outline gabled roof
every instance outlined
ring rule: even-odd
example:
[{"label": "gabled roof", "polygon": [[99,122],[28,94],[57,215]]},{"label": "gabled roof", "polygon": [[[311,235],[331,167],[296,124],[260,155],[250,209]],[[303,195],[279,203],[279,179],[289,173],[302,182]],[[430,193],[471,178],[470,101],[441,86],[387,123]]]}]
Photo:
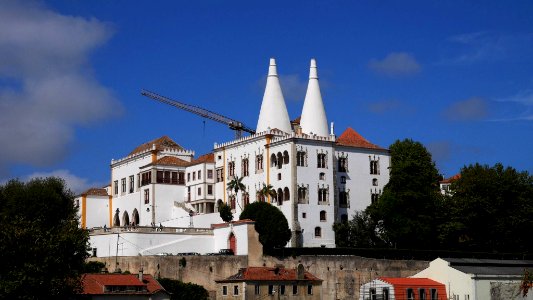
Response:
[{"label": "gabled roof", "polygon": [[467,274],[492,275],[510,275],[523,276],[524,269],[533,269],[533,260],[506,260],[484,259],[462,258],[441,258],[449,263],[451,267]]},{"label": "gabled roof", "polygon": [[128,156],[131,155],[139,153],[153,148],[154,143],[156,147],[156,150],[170,149],[179,150],[184,150],[184,148],[179,145],[170,138],[167,136],[163,136],[161,137],[142,144],[135,148]]},{"label": "gabled roof", "polygon": [[338,145],[362,148],[377,149],[384,150],[384,149],[376,145],[371,143],[350,127],[349,127],[337,138],[336,142]]},{"label": "gabled roof", "polygon": [[150,165],[174,166],[180,166],[184,167],[189,165],[192,163],[173,156],[164,156],[158,159],[153,163]]},{"label": "gabled roof", "polygon": [[95,295],[102,294],[117,294],[117,291],[109,292],[105,292],[105,286],[120,286],[141,287],[145,287],[144,291],[124,291],[119,293],[124,294],[153,294],[160,291],[166,292],[162,286],[150,275],[143,275],[143,281],[139,280],[138,275],[134,274],[84,274],[82,277],[82,283],[83,289],[82,294],[91,294]]},{"label": "gabled roof", "polygon": [[461,174],[459,173],[449,178],[445,179],[439,182],[442,184],[446,184],[451,183],[456,180],[458,180],[461,176]]},{"label": "gabled roof", "polygon": [[288,269],[281,267],[277,268],[267,267],[249,267],[247,268],[241,268],[238,273],[227,278],[223,280],[218,280],[215,282],[232,282],[255,281],[298,281],[318,282],[322,282],[322,280],[310,273],[305,270],[303,279],[297,279],[297,273],[296,269]]},{"label": "gabled roof", "polygon": [[80,194],[83,196],[108,196],[108,194],[105,188],[89,188],[89,189],[82,193]]},{"label": "gabled roof", "polygon": [[390,284],[397,286],[442,286],[443,284],[428,278],[408,278],[386,277],[380,277],[377,279],[379,279]]}]

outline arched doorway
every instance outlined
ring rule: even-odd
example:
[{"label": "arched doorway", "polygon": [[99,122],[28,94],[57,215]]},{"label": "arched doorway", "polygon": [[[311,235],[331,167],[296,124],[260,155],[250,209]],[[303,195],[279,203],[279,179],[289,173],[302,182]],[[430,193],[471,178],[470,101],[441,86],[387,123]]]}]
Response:
[{"label": "arched doorway", "polygon": [[235,255],[236,253],[236,238],[233,232],[230,235],[228,240],[229,248],[230,249],[232,250]]},{"label": "arched doorway", "polygon": [[123,226],[128,226],[130,224],[129,219],[129,215],[127,211],[124,211],[122,218],[122,222]]},{"label": "arched doorway", "polygon": [[132,212],[132,217],[134,225],[138,226],[140,223],[140,219],[139,214],[137,210],[138,209],[134,209],[133,214]]}]

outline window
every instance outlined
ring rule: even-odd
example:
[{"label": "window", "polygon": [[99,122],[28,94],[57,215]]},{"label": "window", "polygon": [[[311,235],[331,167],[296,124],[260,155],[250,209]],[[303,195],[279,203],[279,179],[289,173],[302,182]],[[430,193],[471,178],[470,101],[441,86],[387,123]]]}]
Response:
[{"label": "window", "polygon": [[147,185],[151,183],[151,171],[147,171],[149,172],[142,173],[141,176],[141,186]]},{"label": "window", "polygon": [[270,167],[278,166],[277,165],[277,159],[275,154],[272,154],[271,156]]},{"label": "window", "polygon": [[432,289],[430,290],[431,294],[431,300],[438,300],[438,294],[437,289]]},{"label": "window", "polygon": [[325,180],[325,174],[326,173],[323,172],[319,173],[319,180]]},{"label": "window", "polygon": [[297,166],[307,166],[307,157],[306,152],[302,151],[297,151]]},{"label": "window", "polygon": [[373,300],[377,300],[377,295],[376,290],[375,288],[371,288],[369,289],[370,299]]},{"label": "window", "polygon": [[298,203],[306,203],[307,201],[307,188],[303,187],[298,187]]},{"label": "window", "polygon": [[236,207],[236,199],[234,195],[232,196],[230,196],[230,207],[231,209],[235,209]]},{"label": "window", "polygon": [[228,163],[228,176],[230,177],[234,177],[235,175],[235,161],[234,163],[233,161]]},{"label": "window", "polygon": [[[169,171],[157,171],[156,176],[156,182],[159,183],[168,183],[166,184],[172,183],[171,176],[171,172]],[[176,172],[172,172],[172,173],[176,173],[174,176],[178,176]],[[177,177],[175,180],[177,184]]]},{"label": "window", "polygon": [[196,179],[196,172],[192,172],[192,180],[195,181]]},{"label": "window", "polygon": [[199,170],[198,173],[198,180],[201,180],[201,170]]},{"label": "window", "polygon": [[189,187],[191,186],[187,187],[187,201],[191,201],[191,187]]},{"label": "window", "polygon": [[80,204],[79,199],[76,199],[75,203],[76,201],[76,207],[79,208]]},{"label": "window", "polygon": [[201,196],[202,192],[201,194],[201,187],[198,187],[197,191],[197,195],[200,196]]},{"label": "window", "polygon": [[280,295],[285,295],[285,285],[281,285],[280,288]]},{"label": "window", "polygon": [[290,199],[290,192],[288,188],[289,187],[285,187],[283,191],[283,200],[285,201],[289,201]]},{"label": "window", "polygon": [[373,191],[371,189],[371,203],[374,203],[378,201],[380,194],[377,190]]},{"label": "window", "polygon": [[317,155],[317,168],[326,168],[326,154],[320,153],[318,154]]},{"label": "window", "polygon": [[280,180],[281,180],[281,176],[282,177],[280,172],[279,174],[278,172],[277,179]]},{"label": "window", "polygon": [[244,193],[242,196],[243,206],[244,207],[248,205],[250,201],[249,195],[248,193]]},{"label": "window", "polygon": [[213,179],[213,170],[207,170],[207,178],[209,179]]},{"label": "window", "polygon": [[222,286],[222,295],[227,295],[228,294],[227,291],[227,286]]},{"label": "window", "polygon": [[277,165],[278,169],[281,169],[284,163],[284,161],[283,156],[281,152],[278,152],[277,155]]},{"label": "window", "polygon": [[261,154],[257,155],[256,156],[256,161],[255,159],[256,167],[256,173],[263,171],[263,155]]},{"label": "window", "polygon": [[346,182],[346,176],[341,176],[341,178],[340,182],[343,184],[347,183]]},{"label": "window", "polygon": [[208,185],[207,188],[207,194],[209,195],[213,195],[213,185]]},{"label": "window", "polygon": [[149,204],[149,189],[145,189],[144,192],[144,202],[145,204]]},{"label": "window", "polygon": [[217,169],[216,170],[216,182],[222,182],[223,180],[223,169],[221,168]]},{"label": "window", "polygon": [[260,293],[260,285],[258,284],[256,284],[254,288],[255,292],[255,295],[259,295]]},{"label": "window", "polygon": [[346,191],[342,190],[340,191],[339,192],[339,207],[344,208],[348,208],[348,193]]},{"label": "window", "polygon": [[191,181],[191,177],[190,173],[187,173],[187,182],[190,182]]},{"label": "window", "polygon": [[341,217],[341,222],[348,222],[348,215],[346,214],[342,214]]},{"label": "window", "polygon": [[370,174],[375,175],[376,175],[380,174],[379,169],[379,160],[373,159],[375,160],[370,160]]},{"label": "window", "polygon": [[238,285],[234,285],[233,294],[235,295],[239,295],[239,287]]},{"label": "window", "polygon": [[383,288],[382,291],[382,295],[383,295],[382,299],[384,300],[388,300],[390,299],[390,295],[389,288]]},{"label": "window", "polygon": [[114,183],[114,194],[117,195],[118,195],[118,180],[115,180]]},{"label": "window", "polygon": [[289,162],[289,155],[287,151],[284,151],[283,154],[283,162],[284,164],[288,164]]},{"label": "window", "polygon": [[130,180],[129,189],[129,193],[133,193],[134,191],[134,175],[130,175],[132,176],[129,176],[129,182]]},{"label": "window", "polygon": [[312,285],[308,285],[307,288],[307,294],[312,295],[313,293],[313,287]]},{"label": "window", "polygon": [[121,181],[121,193],[126,193],[126,178],[122,178]]},{"label": "window", "polygon": [[298,293],[298,285],[294,284],[292,287],[292,293],[293,295],[297,295]]},{"label": "window", "polygon": [[249,162],[248,158],[244,158],[241,163],[242,171],[242,176],[249,176]]},{"label": "window", "polygon": [[315,227],[315,237],[321,237],[321,227]]},{"label": "window", "polygon": [[326,211],[320,211],[320,220],[321,222],[325,222],[326,220]]},{"label": "window", "polygon": [[319,188],[318,191],[318,204],[322,204],[323,205],[327,203],[328,197],[328,189],[326,188]]},{"label": "window", "polygon": [[92,248],[92,257],[97,257],[97,248]]},{"label": "window", "polygon": [[304,218],[306,218],[306,214],[304,211],[302,214],[302,218],[306,219]]},{"label": "window", "polygon": [[140,174],[137,174],[137,187],[139,188],[141,185]]},{"label": "window", "polygon": [[413,290],[412,288],[408,288],[407,291],[407,300],[413,300],[415,299],[415,295]]},{"label": "window", "polygon": [[378,179],[374,178],[373,180],[372,178],[372,185],[374,186],[378,186]]},{"label": "window", "polygon": [[338,172],[347,172],[347,158],[345,157],[339,157],[338,160]]},{"label": "window", "polygon": [[274,293],[274,289],[273,285],[269,285],[268,288],[268,293],[269,295],[273,295]]},{"label": "window", "polygon": [[425,289],[421,288],[420,290],[419,288],[419,300],[424,300],[428,299],[426,297],[426,293]]}]

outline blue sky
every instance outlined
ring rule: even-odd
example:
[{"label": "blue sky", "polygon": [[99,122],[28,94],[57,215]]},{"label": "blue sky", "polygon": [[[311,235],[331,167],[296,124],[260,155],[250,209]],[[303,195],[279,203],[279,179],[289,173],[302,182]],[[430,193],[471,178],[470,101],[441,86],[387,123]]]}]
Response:
[{"label": "blue sky", "polygon": [[316,58],[328,120],[335,122],[337,136],[349,125],[373,143],[386,147],[398,139],[410,138],[422,142],[431,152],[443,176],[455,175],[462,166],[477,162],[491,165],[497,162],[533,173],[533,4],[529,1],[434,1],[338,1],[334,3],[313,1],[107,1],[0,1],[0,157],[0,180],[52,175],[64,176],[74,191],[109,183],[109,160],[124,156],[140,143],[165,135],[199,155],[211,151],[214,142],[230,141],[234,135],[225,126],[150,100],[139,94],[143,88],[238,119],[255,129],[262,98],[269,58],[276,58],[284,94],[291,119],[300,115],[305,94],[310,58]]}]

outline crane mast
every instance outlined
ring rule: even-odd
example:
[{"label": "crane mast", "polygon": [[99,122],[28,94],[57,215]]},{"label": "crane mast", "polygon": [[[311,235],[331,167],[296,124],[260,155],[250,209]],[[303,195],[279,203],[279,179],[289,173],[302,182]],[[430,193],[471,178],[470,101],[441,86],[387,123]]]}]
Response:
[{"label": "crane mast", "polygon": [[254,135],[256,131],[246,126],[241,122],[222,115],[197,106],[186,104],[166,97],[153,92],[142,89],[140,94],[149,98],[175,107],[192,113],[212,120],[226,125],[232,130],[234,130],[236,134],[236,138],[242,137],[242,131],[247,132]]}]

